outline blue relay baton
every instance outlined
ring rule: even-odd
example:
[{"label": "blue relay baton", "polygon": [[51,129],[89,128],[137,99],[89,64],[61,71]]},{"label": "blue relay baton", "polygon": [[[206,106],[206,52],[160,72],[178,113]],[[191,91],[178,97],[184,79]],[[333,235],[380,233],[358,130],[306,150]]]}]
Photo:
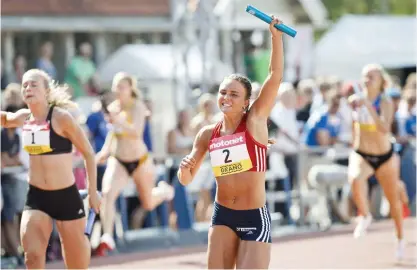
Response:
[{"label": "blue relay baton", "polygon": [[[251,5],[248,5],[245,11],[256,17],[260,19],[269,24],[272,22],[272,17],[259,10]],[[283,32],[292,37],[295,37],[297,33],[297,31],[281,23],[282,24],[275,24],[275,28]]]},{"label": "blue relay baton", "polygon": [[[96,215],[94,209],[90,209],[89,212],[87,219],[87,222],[84,233],[85,235],[90,236],[92,232],[93,227]],[[86,190],[79,190],[80,195],[83,200],[88,196],[88,191]],[[98,191],[98,195],[100,196],[100,194]]]}]

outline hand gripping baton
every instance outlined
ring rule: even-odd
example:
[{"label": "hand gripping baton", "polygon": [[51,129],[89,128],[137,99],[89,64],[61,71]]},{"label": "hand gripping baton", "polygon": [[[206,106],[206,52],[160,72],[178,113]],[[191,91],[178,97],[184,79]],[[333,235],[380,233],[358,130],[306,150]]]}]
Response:
[{"label": "hand gripping baton", "polygon": [[[256,17],[260,19],[269,24],[272,22],[272,17],[267,15],[263,12],[259,10],[251,5],[248,5],[245,11]],[[283,32],[292,37],[295,37],[297,33],[297,31],[281,23],[282,24],[275,24],[275,28]]]},{"label": "hand gripping baton", "polygon": [[[86,225],[84,234],[88,236],[90,236],[92,232],[93,227],[96,215],[94,209],[90,208],[89,213],[87,219],[87,223]],[[86,190],[79,190],[80,195],[83,200],[88,196],[88,191]],[[98,195],[100,196],[100,194],[98,191]]]}]

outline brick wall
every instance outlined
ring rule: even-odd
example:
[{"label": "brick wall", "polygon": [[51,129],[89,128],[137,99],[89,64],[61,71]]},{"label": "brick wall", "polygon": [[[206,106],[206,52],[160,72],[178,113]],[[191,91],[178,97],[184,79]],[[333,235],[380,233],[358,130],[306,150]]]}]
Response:
[{"label": "brick wall", "polygon": [[28,15],[37,16],[69,15],[102,15],[125,16],[133,16],[137,15],[146,16],[168,16],[170,13],[170,0],[2,0],[1,7],[1,11],[2,15]]}]

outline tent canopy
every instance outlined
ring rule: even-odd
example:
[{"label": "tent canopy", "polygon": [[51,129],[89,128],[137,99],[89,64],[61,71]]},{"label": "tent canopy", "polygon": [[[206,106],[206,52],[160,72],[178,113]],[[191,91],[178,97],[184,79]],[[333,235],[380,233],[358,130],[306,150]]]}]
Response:
[{"label": "tent canopy", "polygon": [[[175,60],[181,57],[180,53],[175,53],[173,45],[167,44],[149,45],[145,44],[129,44],[123,46],[115,52],[99,67],[98,71],[99,81],[105,84],[109,83],[117,72],[123,71],[132,74],[142,81],[168,80],[172,80],[175,74],[184,74],[185,70],[184,65],[175,66]],[[190,78],[193,83],[199,83],[202,77],[202,55],[197,47],[192,47],[189,52],[187,59],[187,65]],[[210,62],[209,66],[216,65],[214,81],[220,80],[232,72],[231,68],[220,62]]]},{"label": "tent canopy", "polygon": [[389,69],[412,67],[416,65],[416,42],[415,38],[417,18],[410,16],[392,16],[378,15],[374,16],[354,15],[345,15],[330,29],[316,45],[315,51],[314,70],[315,75],[335,75],[345,79],[357,79],[360,75],[361,70],[363,66],[369,63],[378,63]]}]

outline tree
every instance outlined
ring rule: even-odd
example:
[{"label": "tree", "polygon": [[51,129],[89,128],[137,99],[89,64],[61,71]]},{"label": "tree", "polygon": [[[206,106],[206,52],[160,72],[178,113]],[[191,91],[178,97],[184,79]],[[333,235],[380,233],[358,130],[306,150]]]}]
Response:
[{"label": "tree", "polygon": [[416,0],[350,0],[322,0],[324,4],[328,10],[329,14],[329,19],[336,22],[339,18],[345,14],[386,14],[384,13],[395,15],[411,15],[416,14]]}]

